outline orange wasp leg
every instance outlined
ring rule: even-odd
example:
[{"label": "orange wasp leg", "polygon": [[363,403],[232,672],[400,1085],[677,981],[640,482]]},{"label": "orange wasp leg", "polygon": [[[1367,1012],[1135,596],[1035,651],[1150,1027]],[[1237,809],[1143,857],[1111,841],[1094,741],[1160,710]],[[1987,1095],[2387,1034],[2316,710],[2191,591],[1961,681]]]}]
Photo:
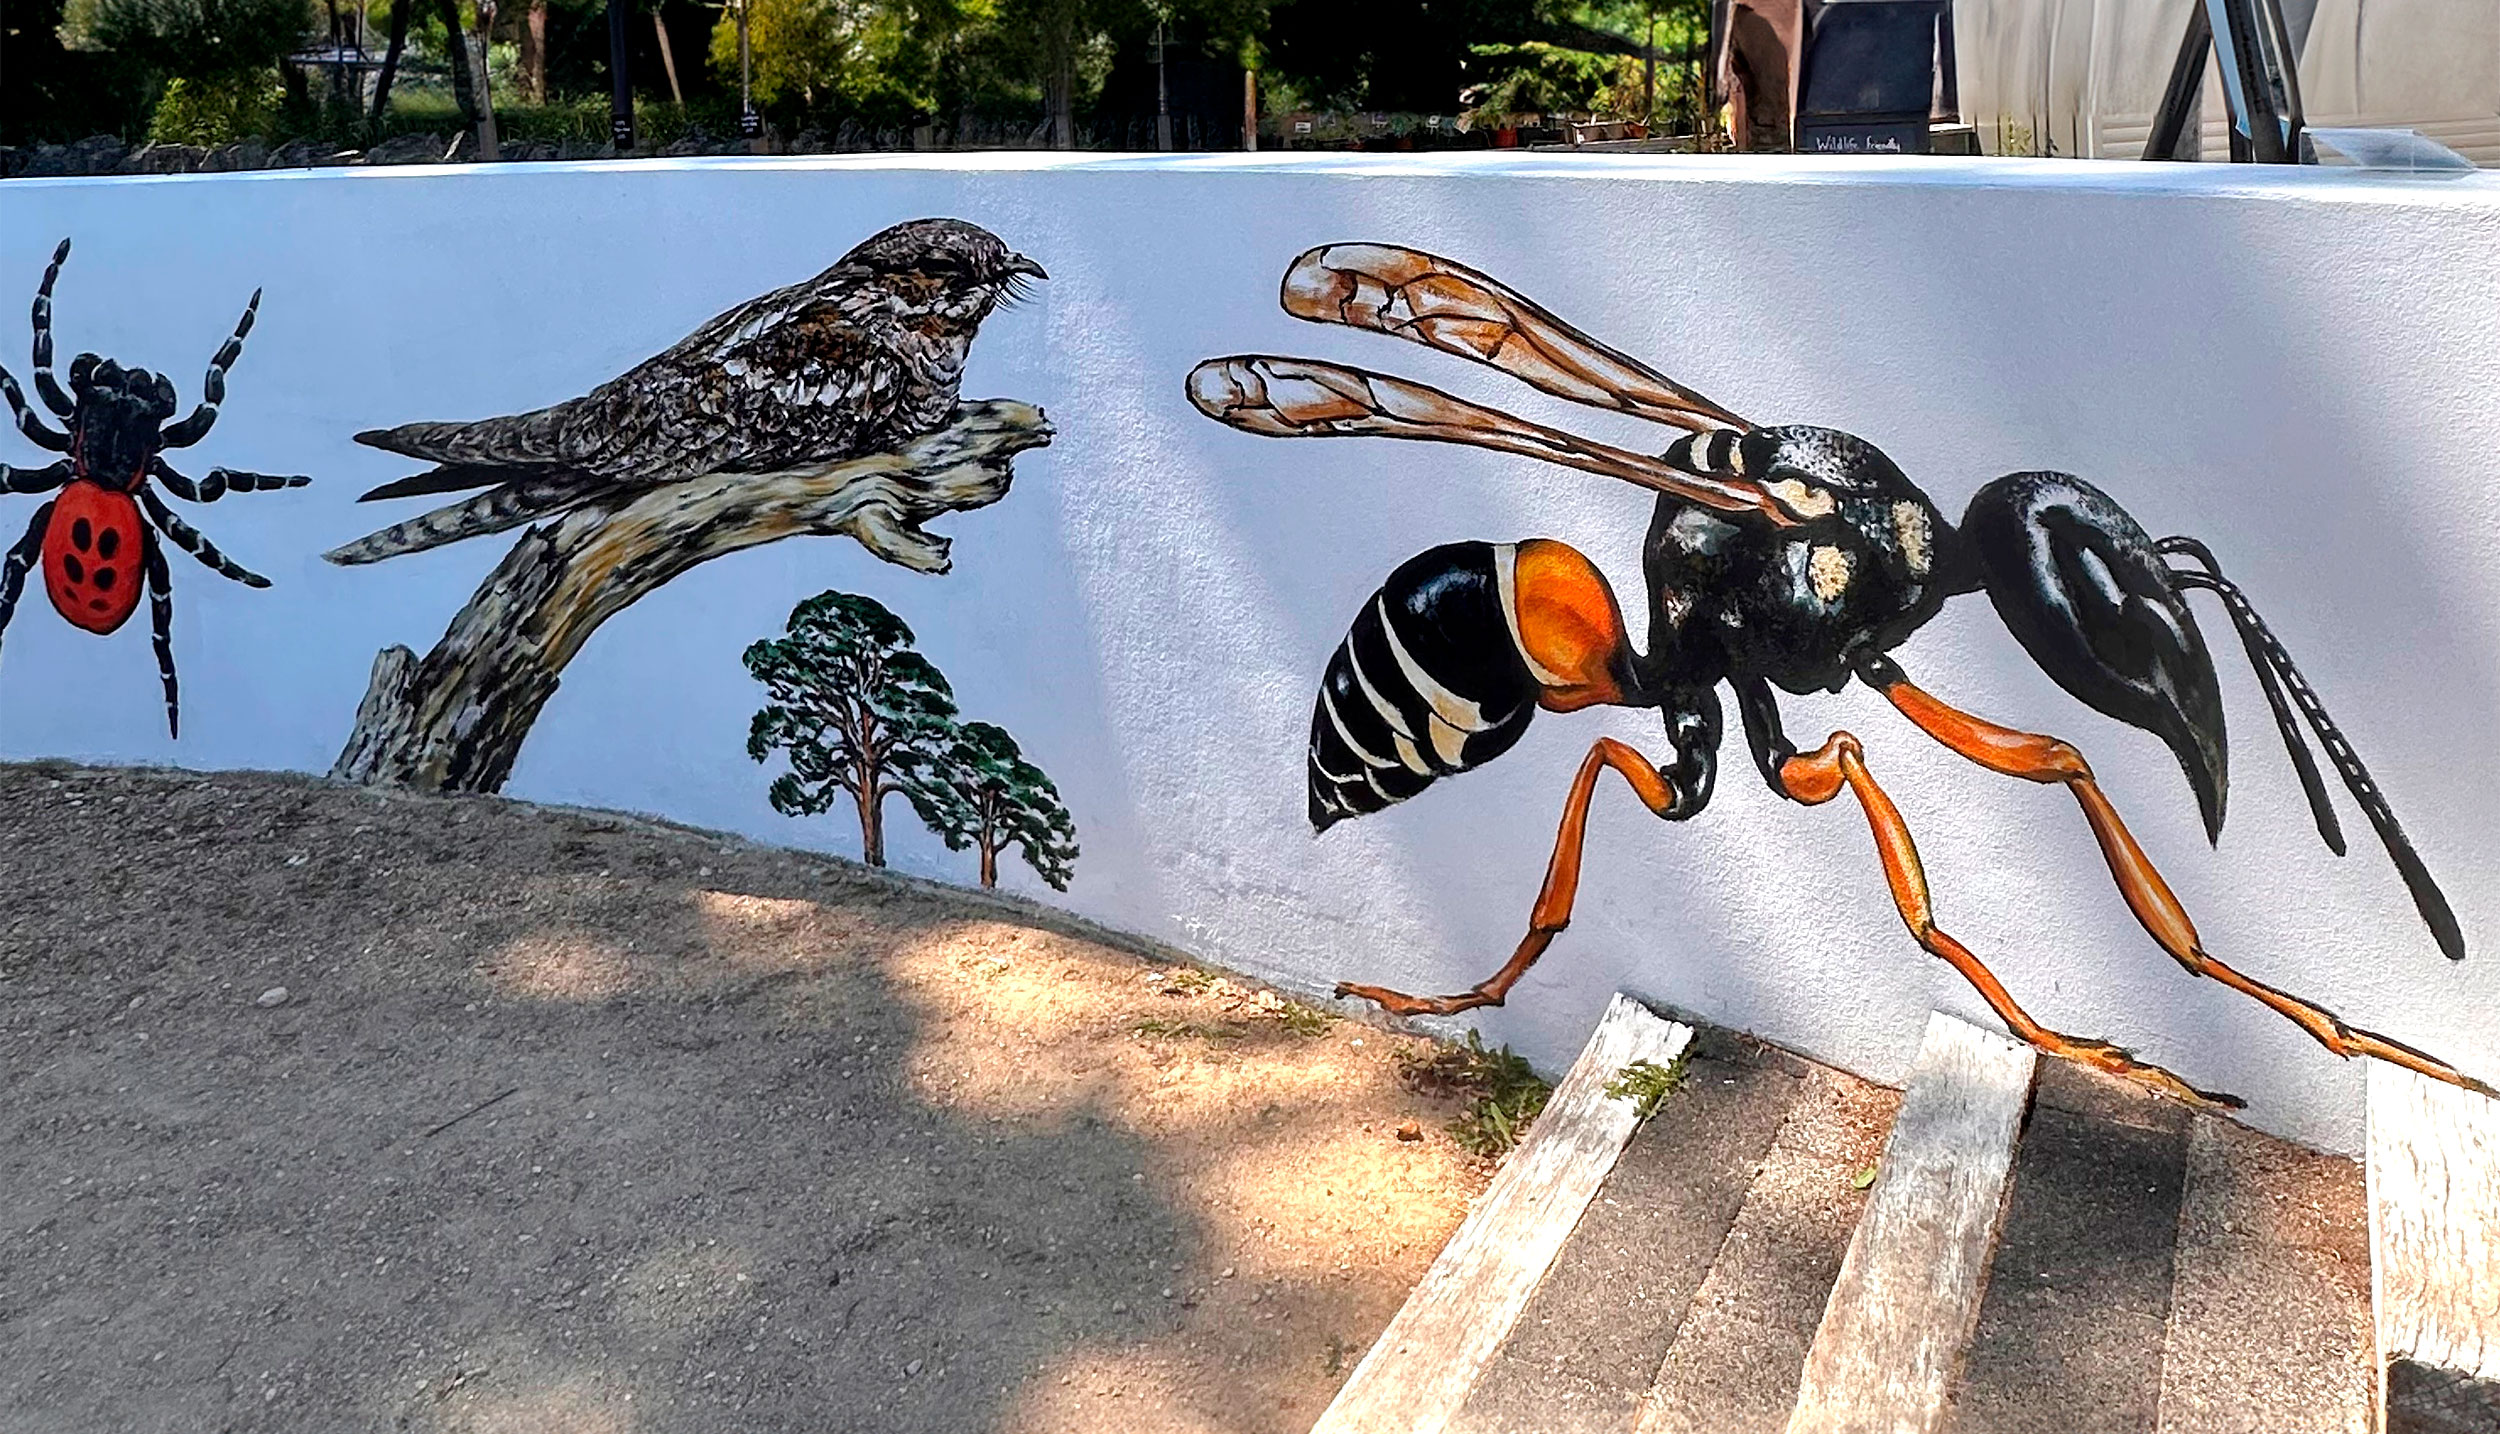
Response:
[{"label": "orange wasp leg", "polygon": [[1784,792],[1803,805],[1819,805],[1836,797],[1844,787],[1856,797],[1868,820],[1894,901],[1908,929],[1921,947],[1954,967],[1980,994],[2017,1037],[2041,1049],[2141,1083],[2162,1094],[2200,1105],[2235,1107],[2245,1104],[2233,1096],[2196,1089],[2165,1068],[2136,1060],[2129,1051],[2108,1042],[2068,1036],[2040,1025],[2013,1000],[2000,981],[1970,950],[1935,924],[1931,893],[1911,835],[1893,802],[1868,772],[1859,740],[1845,731],[1833,734],[1817,751],[1788,758],[1778,770]]},{"label": "orange wasp leg", "polygon": [[1340,983],[1335,995],[1370,1000],[1393,1015],[1446,1015],[1480,1007],[1502,1005],[1508,992],[1570,923],[1579,881],[1588,811],[1600,776],[1608,767],[1620,773],[1652,813],[1665,817],[1678,801],[1674,786],[1659,769],[1627,744],[1605,737],[1594,744],[1581,765],[1567,799],[1547,872],[1531,915],[1528,931],[1501,970],[1463,994],[1438,997],[1417,997],[1367,985]]},{"label": "orange wasp leg", "polygon": [[1902,678],[1881,686],[1885,696],[1911,721],[1948,748],[1990,770],[2036,782],[2065,784],[2075,795],[2115,881],[2136,919],[2161,947],[2192,975],[2207,977],[2255,999],[2299,1025],[2327,1049],[2342,1057],[2371,1056],[2489,1096],[2493,1088],[2410,1046],[2352,1026],[2320,1006],[2244,975],[2207,953],[2189,916],[2099,787],[2081,753],[2063,740],[1998,726],[1962,712]]}]

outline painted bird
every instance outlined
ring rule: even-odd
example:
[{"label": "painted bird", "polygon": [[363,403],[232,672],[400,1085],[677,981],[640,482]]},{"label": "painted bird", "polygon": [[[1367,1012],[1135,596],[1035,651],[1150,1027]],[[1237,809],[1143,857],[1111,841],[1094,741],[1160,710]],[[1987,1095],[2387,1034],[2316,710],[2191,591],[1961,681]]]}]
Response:
[{"label": "painted bird", "polygon": [[360,433],[357,441],[439,465],[364,493],[361,502],[480,489],[486,490],[371,534],[326,554],[332,562],[358,565],[502,530],[641,489],[717,473],[767,473],[890,449],[943,426],[957,407],[963,368],[979,325],[998,305],[1023,297],[1027,281],[1048,278],[1042,267],[975,224],[941,217],[898,224],[864,241],[824,272],[721,313],[673,347],[578,398],[526,413],[471,422],[422,422]]}]

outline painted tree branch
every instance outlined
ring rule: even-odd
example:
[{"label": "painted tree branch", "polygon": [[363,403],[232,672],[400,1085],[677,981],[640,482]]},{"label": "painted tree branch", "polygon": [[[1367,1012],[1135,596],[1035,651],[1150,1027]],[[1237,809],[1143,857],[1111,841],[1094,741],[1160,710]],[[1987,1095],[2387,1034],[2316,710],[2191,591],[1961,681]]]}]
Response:
[{"label": "painted tree branch", "polygon": [[330,772],[335,779],[448,791],[496,792],[510,775],[521,745],[572,658],[603,621],[701,562],[792,536],[848,534],[880,558],[917,571],[943,574],[951,565],[948,541],[921,529],[929,517],[988,505],[1006,495],[1014,454],[1049,444],[1054,434],[1040,408],[1004,399],[964,404],[950,425],[890,452],[773,473],[719,473],[647,490],[626,500],[589,504],[526,531],[423,659],[399,644],[378,653],[353,733]]}]

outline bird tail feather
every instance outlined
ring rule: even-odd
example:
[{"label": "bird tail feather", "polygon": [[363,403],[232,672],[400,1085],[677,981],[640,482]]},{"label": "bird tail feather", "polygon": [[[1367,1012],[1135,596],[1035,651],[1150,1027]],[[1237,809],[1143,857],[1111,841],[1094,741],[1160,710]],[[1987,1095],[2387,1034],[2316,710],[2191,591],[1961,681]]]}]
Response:
[{"label": "bird tail feather", "polygon": [[584,400],[577,399],[524,413],[469,422],[420,422],[357,433],[356,440],[367,445],[449,466],[542,465],[568,463],[582,456],[571,451],[567,438],[574,412]]},{"label": "bird tail feather", "polygon": [[522,476],[456,503],[442,506],[372,533],[327,552],[323,557],[337,565],[361,565],[508,529],[571,506],[602,485],[602,481],[574,471]]}]

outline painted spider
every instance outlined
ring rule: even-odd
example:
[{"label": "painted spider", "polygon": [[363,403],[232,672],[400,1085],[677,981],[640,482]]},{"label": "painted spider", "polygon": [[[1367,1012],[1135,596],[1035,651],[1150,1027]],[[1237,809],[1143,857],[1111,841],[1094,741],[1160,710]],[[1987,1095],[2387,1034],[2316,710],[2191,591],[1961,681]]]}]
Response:
[{"label": "painted spider", "polygon": [[174,386],[166,377],[83,352],[70,363],[67,392],[52,374],[52,289],[72,245],[64,238],[46,269],[32,307],[32,362],[37,393],[68,431],[54,431],[27,403],[15,379],[0,367],[0,385],[20,430],[38,446],[68,455],[40,469],[0,465],[0,492],[61,494],[43,504],[0,566],[0,634],[14,613],[28,569],[40,560],[48,595],[57,611],[73,625],[101,636],[116,631],[136,610],[142,578],[151,597],[154,643],[165,693],[169,732],[179,738],[178,688],[171,641],[170,576],[156,537],[158,531],[222,576],[259,589],[270,582],[238,565],[169,509],[148,485],[151,479],[178,498],[205,504],[226,494],[302,486],[310,479],[217,468],[196,482],[165,463],[161,450],[191,446],[208,434],[225,394],[225,378],[254,322],[261,292],[255,291],[234,331],[213,357],[203,384],[203,400],[187,418],[167,425],[177,408]]}]

